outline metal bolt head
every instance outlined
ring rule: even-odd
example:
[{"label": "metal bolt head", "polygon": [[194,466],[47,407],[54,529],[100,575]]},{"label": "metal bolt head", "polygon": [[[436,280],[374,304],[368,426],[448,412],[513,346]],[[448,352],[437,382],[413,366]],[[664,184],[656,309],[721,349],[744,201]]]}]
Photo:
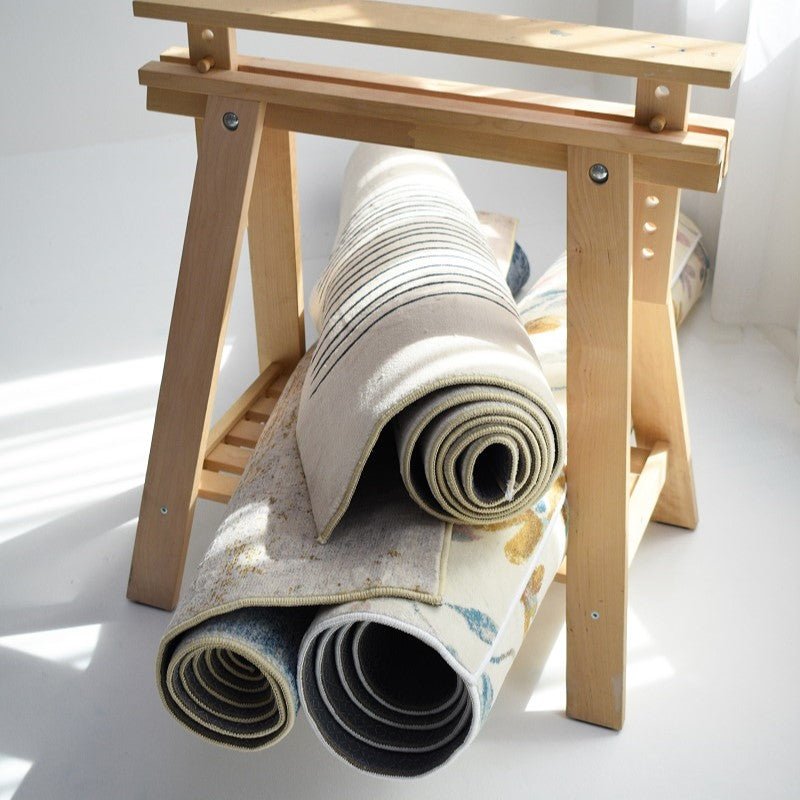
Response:
[{"label": "metal bolt head", "polygon": [[239,120],[238,116],[235,112],[230,111],[223,113],[222,121],[225,128],[230,131],[234,131],[238,128],[239,124]]},{"label": "metal bolt head", "polygon": [[589,176],[594,183],[603,184],[608,180],[609,172],[606,166],[600,163],[594,163],[589,170]]},{"label": "metal bolt head", "polygon": [[162,506],[160,509],[160,513],[165,516],[168,512],[168,508],[166,506]]},{"label": "metal bolt head", "polygon": [[592,611],[590,615],[592,619],[596,621],[600,618],[600,613],[597,611]]}]

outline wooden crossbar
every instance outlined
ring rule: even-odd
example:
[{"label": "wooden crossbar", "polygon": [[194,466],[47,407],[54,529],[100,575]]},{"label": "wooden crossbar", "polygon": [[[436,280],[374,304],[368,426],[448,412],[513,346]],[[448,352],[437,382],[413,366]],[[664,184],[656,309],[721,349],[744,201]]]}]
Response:
[{"label": "wooden crossbar", "polygon": [[173,0],[169,2],[134,0],[133,7],[136,16],[241,29],[298,35],[481,57],[485,58],[725,88],[731,87],[742,65],[743,48],[740,44],[588,25],[363,0],[317,4],[301,0]]},{"label": "wooden crossbar", "polygon": [[[628,480],[629,503],[628,508],[628,536],[627,553],[628,565],[632,563],[650,520],[666,479],[668,462],[669,445],[663,442],[654,444],[652,449],[633,447],[630,451],[630,470]],[[567,583],[567,561],[565,557],[555,576],[555,580],[561,583]]]},{"label": "wooden crossbar", "polygon": [[[435,98],[469,101],[495,106],[564,114],[632,124],[636,123],[636,107],[632,104],[475,84],[426,77],[390,74],[373,71],[242,55],[237,58],[237,70],[287,78],[299,78],[311,81],[334,83],[355,88],[367,88]],[[200,117],[204,114],[205,98],[195,94],[152,89],[148,93],[148,110]],[[734,129],[733,119],[690,111],[687,122],[687,131],[725,137],[727,144],[724,157],[723,174],[727,172],[729,145]],[[174,45],[162,52],[158,60],[169,63],[192,64],[189,48]]]},{"label": "wooden crossbar", "polygon": [[[590,114],[578,115],[532,107],[494,103],[468,95],[458,98],[434,94],[410,93],[314,79],[304,74],[289,77],[250,71],[213,71],[203,76],[191,65],[167,62],[151,62],[140,69],[140,82],[150,89],[196,95],[202,103],[210,95],[262,101],[267,105],[267,124],[278,128],[486,158],[566,170],[568,146],[589,146],[593,143],[634,155],[634,178],[680,187],[716,191],[722,178],[728,139],[724,132],[668,131],[655,136],[647,129],[632,123]],[[191,113],[200,112],[196,104]]]}]

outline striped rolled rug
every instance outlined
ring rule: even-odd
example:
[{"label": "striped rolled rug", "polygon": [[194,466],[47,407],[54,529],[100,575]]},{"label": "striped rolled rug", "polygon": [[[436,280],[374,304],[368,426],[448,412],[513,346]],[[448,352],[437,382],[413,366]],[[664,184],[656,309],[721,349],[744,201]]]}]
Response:
[{"label": "striped rolled rug", "polygon": [[[359,145],[345,172],[339,233],[329,264],[313,290],[310,312],[320,334],[303,387],[297,422],[298,445],[320,540],[325,542],[344,521],[363,475],[381,485],[400,481],[417,506],[446,523],[487,524],[509,520],[534,504],[544,494],[562,468],[564,458],[563,425],[508,286],[481,231],[477,215],[449,167],[437,155],[374,145]],[[393,440],[398,462],[375,474],[370,463],[383,438]]]}]

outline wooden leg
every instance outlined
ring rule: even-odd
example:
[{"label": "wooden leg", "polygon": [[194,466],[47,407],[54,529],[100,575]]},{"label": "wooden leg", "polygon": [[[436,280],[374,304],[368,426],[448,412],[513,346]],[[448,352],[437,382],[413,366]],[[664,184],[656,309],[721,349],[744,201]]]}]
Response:
[{"label": "wooden leg", "polygon": [[669,443],[668,469],[666,481],[653,515],[655,520],[692,529],[696,527],[698,519],[682,380],[670,286],[672,265],[680,202],[680,189],[636,182],[634,189],[634,272],[632,417],[638,446],[649,447],[660,440]]},{"label": "wooden leg", "polygon": [[[638,182],[634,187],[634,250],[633,365],[632,414],[637,444],[648,448],[660,440],[669,444],[667,478],[653,516],[655,520],[692,529],[696,527],[698,518],[691,460],[691,454],[670,286],[680,202],[680,189]],[[659,114],[666,130],[686,130],[691,89],[687,84],[665,83],[650,79],[641,79],[637,82],[636,101],[636,123],[647,126]]]},{"label": "wooden leg", "polygon": [[[615,729],[622,727],[624,717],[627,591],[627,531],[631,373],[632,223],[632,158],[626,154],[583,148],[569,148],[567,176],[568,305],[567,408],[569,534],[567,582],[567,713],[571,717]],[[590,178],[590,169],[597,163],[608,168],[608,180],[598,184]]]},{"label": "wooden leg", "polygon": [[273,363],[281,362],[292,367],[305,352],[304,306],[294,140],[294,133],[264,126],[249,213],[248,235],[259,364],[262,371]]},{"label": "wooden leg", "polygon": [[[228,313],[255,170],[264,116],[263,103],[209,96],[207,104],[170,329],[128,587],[129,599],[170,610],[177,604],[205,446]],[[238,116],[238,127],[232,132],[221,121],[227,111]]]}]

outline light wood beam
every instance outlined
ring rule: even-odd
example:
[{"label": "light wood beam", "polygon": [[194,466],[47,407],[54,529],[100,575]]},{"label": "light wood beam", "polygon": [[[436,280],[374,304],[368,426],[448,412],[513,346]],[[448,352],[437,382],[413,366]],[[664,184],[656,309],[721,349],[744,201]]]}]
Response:
[{"label": "light wood beam", "polygon": [[[570,148],[567,175],[567,439],[569,443],[567,494],[569,513],[567,604],[567,713],[571,717],[619,730],[624,721],[627,594],[628,477],[630,470],[631,314],[632,283],[631,260],[632,193],[633,170],[630,155],[596,149]],[[603,176],[598,164],[607,169],[607,181],[598,183],[590,177],[594,169]]]},{"label": "light wood beam", "polygon": [[[129,599],[171,610],[177,603],[203,460],[229,308],[256,163],[265,108],[258,102],[210,96],[192,195],[148,463],[128,587]],[[221,122],[226,111],[238,115],[239,127],[231,132]]]}]

